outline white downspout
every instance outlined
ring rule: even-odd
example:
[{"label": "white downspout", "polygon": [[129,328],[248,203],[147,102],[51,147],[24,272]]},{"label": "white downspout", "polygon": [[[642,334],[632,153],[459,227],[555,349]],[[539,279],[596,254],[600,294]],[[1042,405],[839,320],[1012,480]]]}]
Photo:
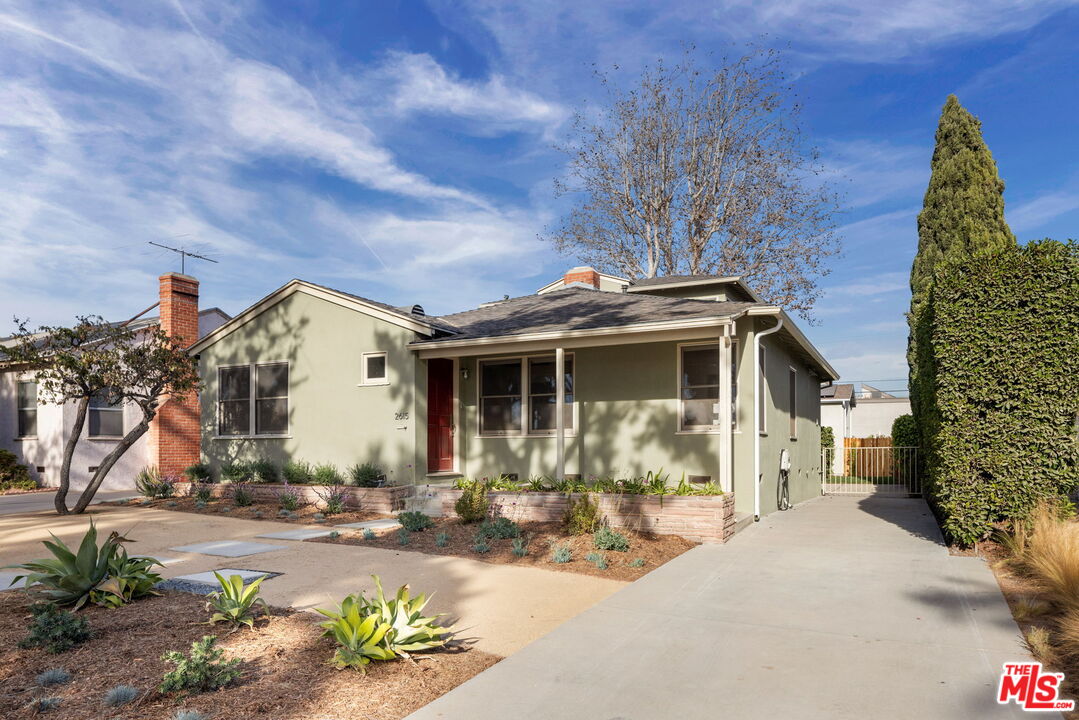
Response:
[{"label": "white downspout", "polygon": [[760,466],[760,423],[761,405],[764,400],[761,396],[760,365],[760,338],[778,331],[783,327],[783,317],[780,315],[774,328],[754,333],[754,350],[752,358],[754,369],[754,464],[755,491],[754,496],[754,520],[759,522],[761,505],[760,500],[761,471]]}]

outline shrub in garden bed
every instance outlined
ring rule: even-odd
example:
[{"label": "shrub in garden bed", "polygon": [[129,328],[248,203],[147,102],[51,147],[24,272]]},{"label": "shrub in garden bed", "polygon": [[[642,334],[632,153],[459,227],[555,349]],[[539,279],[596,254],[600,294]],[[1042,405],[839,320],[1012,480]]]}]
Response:
[{"label": "shrub in garden bed", "polygon": [[626,537],[621,533],[614,531],[607,527],[601,527],[595,534],[593,540],[594,545],[597,549],[621,552],[627,552],[629,549],[629,543]]},{"label": "shrub in garden bed", "polygon": [[315,466],[313,472],[311,482],[316,485],[335,486],[344,484],[344,478],[338,469],[337,466],[331,463],[323,463]]},{"label": "shrub in garden bed", "polygon": [[434,523],[431,517],[420,511],[406,511],[398,514],[397,519],[405,529],[414,532],[422,531],[433,526]]},{"label": "shrub in garden bed", "polygon": [[[32,618],[28,635],[17,644],[21,648],[41,648],[51,654],[59,654],[85,642],[93,636],[93,632],[87,620],[68,611],[60,609],[51,603],[36,603],[30,606]],[[43,673],[39,678],[39,684],[43,685],[58,684],[67,681],[58,679],[58,674],[47,675]]]},{"label": "shrub in garden bed", "polygon": [[325,513],[331,515],[345,512],[347,501],[350,496],[346,488],[335,486],[324,490],[314,490],[320,499],[322,507]]},{"label": "shrub in garden bed", "polygon": [[291,484],[308,484],[312,483],[314,476],[314,471],[310,463],[301,460],[289,460],[282,466],[282,476],[285,482]]},{"label": "shrub in garden bed", "polygon": [[299,492],[291,488],[285,488],[276,493],[278,505],[287,513],[297,510],[303,504]]},{"label": "shrub in garden bed", "polygon": [[598,506],[588,493],[579,496],[568,505],[564,518],[564,524],[566,532],[572,535],[579,535],[594,532],[601,520]]},{"label": "shrub in garden bed", "polygon": [[223,660],[223,650],[215,647],[216,638],[210,634],[192,643],[189,656],[177,651],[166,652],[161,658],[176,667],[164,675],[159,691],[163,693],[183,691],[192,694],[213,690],[226,686],[240,677],[241,673],[239,667],[240,659]]},{"label": "shrub in garden bed", "polygon": [[11,490],[31,490],[36,489],[37,485],[31,477],[27,466],[19,463],[16,455],[8,450],[0,449],[0,492]]},{"label": "shrub in garden bed", "polygon": [[156,466],[148,466],[140,470],[136,475],[134,482],[137,491],[146,498],[153,499],[162,499],[171,497],[175,490],[175,479],[161,474]]},{"label": "shrub in garden bed", "polygon": [[252,481],[258,483],[278,483],[281,478],[280,470],[275,463],[267,459],[259,459],[250,464],[252,477]]},{"label": "shrub in garden bed", "polygon": [[213,478],[212,470],[209,465],[200,462],[188,466],[184,471],[184,477],[189,481],[193,483],[212,482]]},{"label": "shrub in garden bed", "polygon": [[472,480],[461,487],[463,493],[455,503],[455,511],[463,523],[479,522],[486,517],[489,504],[487,495],[488,489],[487,483],[479,480]]},{"label": "shrub in garden bed", "polygon": [[373,463],[368,462],[361,464],[355,464],[349,467],[347,471],[347,484],[358,487],[378,487],[384,484],[385,475],[380,467]]},{"label": "shrub in garden bed", "polygon": [[254,495],[248,487],[246,482],[241,482],[234,485],[232,490],[231,497],[233,504],[238,507],[247,507],[254,504]]},{"label": "shrub in garden bed", "polygon": [[239,483],[250,482],[254,477],[254,473],[250,463],[237,461],[228,463],[221,467],[220,478],[222,483]]},{"label": "shrub in garden bed", "polygon": [[487,538],[498,539],[507,539],[519,537],[521,533],[519,525],[505,517],[500,517],[492,519],[486,519],[482,522],[477,534]]}]

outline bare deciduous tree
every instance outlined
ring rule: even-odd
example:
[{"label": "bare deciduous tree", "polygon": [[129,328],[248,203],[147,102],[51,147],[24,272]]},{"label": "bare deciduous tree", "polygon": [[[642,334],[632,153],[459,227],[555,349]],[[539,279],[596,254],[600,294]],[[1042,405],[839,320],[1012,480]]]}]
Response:
[{"label": "bare deciduous tree", "polygon": [[[147,431],[161,404],[171,397],[179,398],[198,390],[197,362],[180,344],[155,325],[137,330],[104,321],[98,317],[80,317],[73,327],[42,326],[33,332],[21,321],[11,344],[3,348],[0,358],[7,367],[27,369],[33,373],[44,401],[58,404],[75,402],[75,418],[66,438],[58,488],[53,504],[60,515],[83,512],[118,459]],[[72,460],[86,421],[91,400],[102,396],[115,405],[133,404],[141,410],[142,419],[123,436],[101,461],[75,505],[69,510],[66,503]]]},{"label": "bare deciduous tree", "polygon": [[676,66],[657,61],[629,90],[616,85],[608,74],[597,74],[610,101],[603,107],[576,113],[571,144],[561,149],[570,156],[567,178],[555,182],[558,195],[581,194],[582,200],[547,237],[559,250],[605,270],[636,278],[681,274],[742,274],[765,299],[807,316],[819,295],[818,280],[829,273],[826,260],[840,251],[834,222],[839,198],[823,177],[816,152],[803,148],[798,123],[799,106],[792,101],[781,59],[775,51],[753,49],[734,60],[724,59],[714,71],[700,71],[690,49]]}]

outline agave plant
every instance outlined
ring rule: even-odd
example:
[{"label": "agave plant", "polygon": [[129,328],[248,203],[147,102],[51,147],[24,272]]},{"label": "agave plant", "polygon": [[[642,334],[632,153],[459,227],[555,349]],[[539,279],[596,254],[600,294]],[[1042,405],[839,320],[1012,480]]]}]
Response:
[{"label": "agave plant", "polygon": [[114,531],[98,549],[96,527],[91,519],[90,527],[81,542],[77,553],[72,552],[60,539],[52,534],[53,541],[42,541],[54,557],[6,567],[26,571],[14,578],[13,584],[25,578],[25,588],[39,584],[39,592],[46,599],[59,605],[73,605],[76,611],[91,600],[91,594],[108,579],[111,563],[127,540]]},{"label": "agave plant", "polygon": [[372,575],[377,591],[376,596],[368,600],[361,593],[360,598],[364,603],[364,613],[378,617],[380,622],[388,625],[390,629],[384,639],[386,647],[392,650],[397,656],[408,657],[409,652],[431,649],[445,644],[443,637],[450,632],[449,628],[438,626],[434,624],[441,614],[425,618],[421,613],[431,598],[423,594],[411,598],[408,584],[401,586],[394,597],[387,601],[378,575]]},{"label": "agave plant", "polygon": [[325,635],[333,638],[339,644],[330,663],[339,669],[354,668],[366,673],[365,666],[373,660],[393,660],[397,655],[385,645],[385,637],[392,627],[388,623],[380,622],[378,616],[364,613],[365,604],[362,596],[348,595],[342,602],[337,611],[322,609],[316,611],[330,619],[320,623]]},{"label": "agave plant", "polygon": [[266,602],[258,595],[260,586],[265,577],[259,578],[245,587],[242,577],[236,573],[227,579],[215,571],[214,574],[222,589],[209,595],[206,609],[214,611],[207,624],[215,624],[219,622],[226,622],[238,629],[241,624],[253,629],[258,607],[266,608]]},{"label": "agave plant", "polygon": [[126,549],[120,545],[108,562],[107,578],[94,590],[90,594],[90,598],[93,603],[101,606],[113,608],[119,607],[141,597],[160,594],[153,590],[154,585],[162,580],[161,576],[151,569],[155,566],[165,566],[157,560],[149,557],[129,557]]}]

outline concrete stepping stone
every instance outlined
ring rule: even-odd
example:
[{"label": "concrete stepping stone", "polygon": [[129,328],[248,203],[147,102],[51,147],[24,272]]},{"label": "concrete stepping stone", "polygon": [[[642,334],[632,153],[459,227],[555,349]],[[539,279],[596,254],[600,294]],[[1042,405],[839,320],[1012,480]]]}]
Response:
[{"label": "concrete stepping stone", "polygon": [[254,542],[224,540],[199,543],[189,545],[170,548],[170,550],[181,552],[188,552],[227,557],[241,557],[268,552],[276,550],[285,549],[285,546]]},{"label": "concrete stepping stone", "polygon": [[4,571],[0,573],[0,592],[10,590],[20,589],[24,587],[24,580],[21,580],[16,584],[13,579],[20,574],[17,572],[12,572]]},{"label": "concrete stepping stone", "polygon": [[385,529],[393,529],[401,526],[397,520],[391,519],[380,519],[376,520],[337,525],[335,527],[341,528],[358,529],[370,529],[374,530]]},{"label": "concrete stepping stone", "polygon": [[[227,579],[234,575],[239,575],[245,584],[249,583],[259,578],[269,576],[271,573],[259,571],[240,569],[225,568],[215,571]],[[213,571],[209,571],[187,575],[179,576],[172,579],[181,581],[203,583],[217,586],[218,582]]]},{"label": "concrete stepping stone", "polygon": [[300,541],[308,539],[328,536],[334,531],[330,529],[314,527],[312,528],[305,528],[261,534],[255,537],[262,538],[284,540],[295,540]]}]

